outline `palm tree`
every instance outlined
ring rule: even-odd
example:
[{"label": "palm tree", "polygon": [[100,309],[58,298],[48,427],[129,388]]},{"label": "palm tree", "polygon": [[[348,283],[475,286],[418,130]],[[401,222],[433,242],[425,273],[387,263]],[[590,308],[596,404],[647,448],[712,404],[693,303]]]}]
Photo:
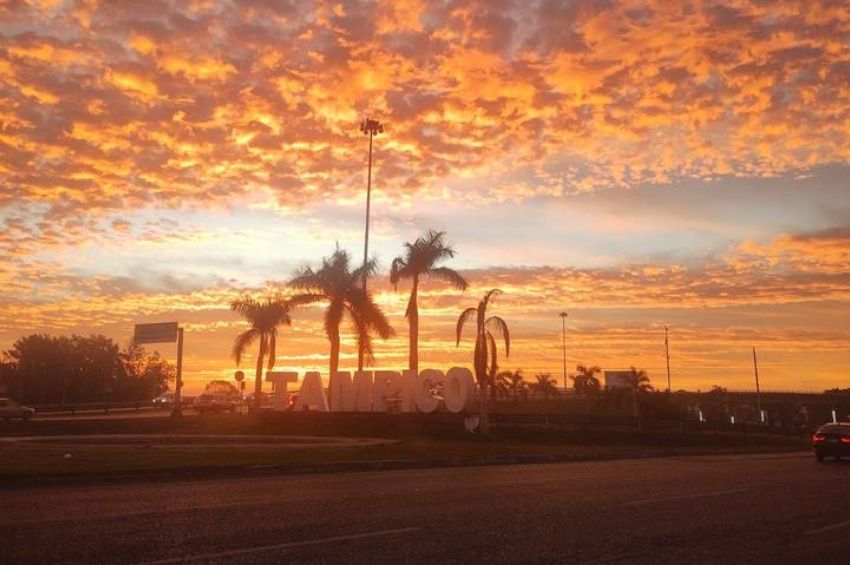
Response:
[{"label": "palm tree", "polygon": [[328,303],[324,316],[324,329],[330,343],[329,378],[333,379],[339,367],[340,344],[340,327],[343,317],[347,316],[351,322],[358,346],[358,351],[363,351],[368,364],[374,361],[374,352],[372,344],[372,335],[376,334],[384,340],[393,336],[394,332],[389,323],[370,293],[363,289],[363,276],[371,276],[376,270],[375,260],[370,260],[362,266],[350,271],[350,256],[347,251],[337,248],[331,257],[322,259],[322,268],[317,270],[307,267],[298,270],[288,285],[303,292],[292,297],[290,301],[294,306],[322,302]]},{"label": "palm tree", "polygon": [[262,388],[262,376],[264,360],[268,356],[267,371],[274,368],[276,353],[276,342],[278,327],[282,325],[291,326],[290,304],[278,297],[269,297],[264,300],[259,300],[249,297],[245,297],[233,301],[230,306],[232,310],[238,313],[250,323],[250,328],[238,335],[234,342],[232,354],[238,366],[244,353],[250,345],[259,339],[259,351],[257,358],[255,388],[255,403],[259,404]]},{"label": "palm tree", "polygon": [[601,374],[601,368],[597,366],[587,366],[580,364],[576,366],[577,375],[571,377],[574,383],[574,387],[577,394],[591,396],[598,394],[601,388],[601,384],[599,379],[596,375]]},{"label": "palm tree", "polygon": [[468,282],[456,271],[447,267],[436,266],[441,262],[454,257],[455,253],[453,247],[445,242],[445,232],[430,230],[423,236],[418,238],[412,243],[405,243],[405,254],[394,259],[391,266],[390,281],[397,289],[399,281],[403,279],[412,279],[412,285],[410,297],[405,314],[409,322],[409,369],[418,372],[418,337],[419,333],[418,290],[421,276],[441,279],[463,291],[468,287]]},{"label": "palm tree", "polygon": [[480,387],[479,402],[482,433],[489,433],[489,396],[488,392],[491,378],[488,368],[497,367],[497,353],[494,333],[501,334],[505,344],[505,355],[509,358],[510,346],[510,337],[507,325],[503,319],[497,316],[487,317],[487,307],[491,298],[501,293],[500,289],[492,289],[486,293],[477,308],[468,308],[459,316],[456,329],[457,337],[456,347],[459,345],[464,325],[474,317],[476,321],[476,335],[473,362],[476,379]]},{"label": "palm tree", "polygon": [[542,395],[547,401],[550,396],[558,396],[558,388],[555,380],[551,375],[551,373],[545,372],[539,372],[535,374],[536,382],[531,383],[530,387],[534,391]]},{"label": "palm tree", "polygon": [[528,385],[524,380],[522,370],[517,370],[513,372],[509,371],[502,371],[497,376],[499,389],[505,397],[509,398],[515,402],[520,398],[527,399],[528,393]]},{"label": "palm tree", "polygon": [[641,369],[637,369],[633,366],[629,369],[628,381],[631,389],[636,393],[644,393],[652,391],[655,388],[650,384],[650,380],[645,370]]},{"label": "palm tree", "polygon": [[637,369],[633,366],[631,366],[627,378],[632,394],[634,416],[640,418],[640,407],[638,401],[638,395],[647,393],[653,390],[653,389],[646,371],[642,369]]}]

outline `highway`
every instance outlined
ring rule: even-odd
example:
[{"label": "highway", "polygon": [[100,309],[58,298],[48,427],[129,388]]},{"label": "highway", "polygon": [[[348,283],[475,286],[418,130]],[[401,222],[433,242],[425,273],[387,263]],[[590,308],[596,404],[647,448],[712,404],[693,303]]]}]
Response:
[{"label": "highway", "polygon": [[815,463],[813,456],[801,454],[685,457],[558,464],[415,470],[160,483],[130,483],[95,486],[51,486],[0,490],[0,561],[4,563],[89,563],[456,562],[617,562],[642,563],[793,562],[847,563],[850,555],[850,462]]}]

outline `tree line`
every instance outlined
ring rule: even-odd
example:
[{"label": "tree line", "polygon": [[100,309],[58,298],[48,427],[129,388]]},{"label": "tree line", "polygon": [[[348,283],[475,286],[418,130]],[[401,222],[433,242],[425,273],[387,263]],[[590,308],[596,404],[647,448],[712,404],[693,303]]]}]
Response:
[{"label": "tree line", "polygon": [[157,353],[150,353],[138,344],[131,344],[123,350],[113,340],[102,335],[80,336],[52,336],[45,334],[33,334],[16,340],[11,349],[4,352],[0,361],[0,389],[6,389],[4,394],[26,403],[64,403],[140,401],[149,400],[167,390],[169,381],[175,378],[176,369]]}]

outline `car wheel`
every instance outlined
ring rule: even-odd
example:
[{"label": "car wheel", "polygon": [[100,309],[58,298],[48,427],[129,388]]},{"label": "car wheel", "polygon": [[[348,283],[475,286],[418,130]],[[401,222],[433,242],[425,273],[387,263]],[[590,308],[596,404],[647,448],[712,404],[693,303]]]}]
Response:
[{"label": "car wheel", "polygon": [[22,416],[22,420],[26,422],[27,421],[31,418],[32,414],[28,412],[25,412]]},{"label": "car wheel", "polygon": [[824,456],[818,451],[816,451],[815,454],[816,458],[818,462],[823,462],[824,460]]}]

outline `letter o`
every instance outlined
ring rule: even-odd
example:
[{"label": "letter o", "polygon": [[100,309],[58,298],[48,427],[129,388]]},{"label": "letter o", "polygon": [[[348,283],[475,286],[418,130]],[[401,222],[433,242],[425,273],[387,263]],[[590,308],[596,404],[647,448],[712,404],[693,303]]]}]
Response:
[{"label": "letter o", "polygon": [[452,367],[447,373],[443,384],[444,401],[447,411],[454,413],[458,413],[469,409],[472,401],[474,390],[473,376],[469,369],[458,367]]},{"label": "letter o", "polygon": [[415,388],[416,404],[420,412],[427,413],[435,412],[439,405],[439,400],[431,395],[431,390],[434,385],[443,381],[445,377],[441,371],[433,369],[425,369],[419,373]]}]

